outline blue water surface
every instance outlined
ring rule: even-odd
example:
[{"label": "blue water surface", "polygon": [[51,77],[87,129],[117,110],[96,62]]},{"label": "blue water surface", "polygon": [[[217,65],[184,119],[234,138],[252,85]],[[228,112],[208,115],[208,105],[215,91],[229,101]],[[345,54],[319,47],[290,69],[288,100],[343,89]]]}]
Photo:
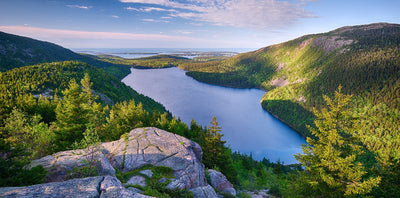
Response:
[{"label": "blue water surface", "polygon": [[141,93],[152,98],[165,106],[174,116],[178,117],[190,126],[191,119],[195,119],[197,123],[203,126],[208,126],[211,120],[212,116],[216,117],[219,124],[222,128],[223,138],[232,150],[236,150],[247,154],[252,153],[254,159],[260,160],[264,157],[273,161],[281,160],[286,164],[297,163],[292,154],[301,153],[301,144],[306,144],[305,139],[296,132],[272,116],[260,106],[260,100],[265,92],[258,89],[243,89],[222,87],[199,82],[190,77],[185,75],[185,71],[175,68],[169,68],[165,69],[148,69],[144,70],[136,69],[131,69],[132,72],[121,81]]}]

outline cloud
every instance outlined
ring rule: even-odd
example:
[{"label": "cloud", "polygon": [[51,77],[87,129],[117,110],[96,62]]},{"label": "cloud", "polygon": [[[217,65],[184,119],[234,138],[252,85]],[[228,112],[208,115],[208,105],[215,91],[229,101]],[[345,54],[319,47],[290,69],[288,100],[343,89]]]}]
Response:
[{"label": "cloud", "polygon": [[175,47],[179,48],[196,47],[202,48],[217,47],[230,47],[249,46],[250,40],[245,40],[251,38],[246,38],[238,40],[234,40],[214,39],[195,36],[190,36],[189,31],[177,33],[169,35],[161,32],[158,34],[138,34],[134,33],[112,32],[77,31],[73,30],[57,29],[53,29],[25,26],[0,26],[0,31],[50,42],[55,43],[68,48],[123,48],[146,47],[160,48]]},{"label": "cloud", "polygon": [[178,32],[176,33],[185,34],[192,34],[193,32],[193,31],[179,30],[175,32]]},{"label": "cloud", "polygon": [[92,8],[92,6],[88,6],[74,5],[67,5],[67,7],[72,8],[86,9],[87,10],[91,8]]},{"label": "cloud", "polygon": [[80,31],[69,30],[55,29],[51,29],[35,27],[19,26],[0,26],[1,31],[9,32],[14,34],[43,39],[55,38],[72,39],[70,38],[77,39],[109,39],[132,40],[159,40],[182,39],[188,39],[184,37],[164,35],[154,34],[138,34],[130,33],[108,32],[102,32]]},{"label": "cloud", "polygon": [[142,19],[142,21],[149,22],[156,22],[156,20],[152,19]]},{"label": "cloud", "polygon": [[167,12],[176,12],[176,10],[172,9],[167,9],[155,7],[146,7],[138,9],[139,8],[129,7],[131,6],[125,8],[125,9],[133,11],[148,12],[154,11]]},{"label": "cloud", "polygon": [[117,19],[120,18],[120,17],[116,15],[115,15],[110,16]]},{"label": "cloud", "polygon": [[147,22],[159,22],[168,23],[170,22],[166,20],[162,20],[150,19],[142,19],[142,21]]},{"label": "cloud", "polygon": [[[267,29],[278,29],[294,23],[301,18],[311,18],[315,17],[312,13],[304,9],[306,3],[314,0],[300,0],[290,1],[268,0],[188,0],[182,3],[169,0],[120,0],[120,2],[125,3],[147,4],[166,7],[159,10],[171,11],[170,16],[182,18],[200,22],[207,22],[214,25],[246,28]],[[133,8],[133,10],[140,11],[145,11],[147,8]]]}]

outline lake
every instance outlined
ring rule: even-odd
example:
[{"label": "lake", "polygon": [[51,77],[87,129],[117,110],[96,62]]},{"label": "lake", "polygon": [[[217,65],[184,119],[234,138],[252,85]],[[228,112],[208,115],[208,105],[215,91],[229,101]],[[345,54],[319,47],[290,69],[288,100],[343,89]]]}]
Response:
[{"label": "lake", "polygon": [[264,157],[273,161],[281,160],[287,164],[296,163],[293,154],[302,152],[301,148],[301,144],[306,144],[305,139],[289,127],[272,116],[261,107],[260,101],[265,92],[258,89],[243,89],[222,87],[199,82],[190,77],[185,75],[185,71],[175,68],[169,68],[165,69],[131,69],[131,73],[121,81],[142,94],[152,98],[165,106],[174,116],[178,117],[190,126],[191,119],[195,119],[197,123],[203,126],[209,126],[212,116],[215,116],[219,124],[222,128],[223,138],[232,150],[247,154],[252,153],[254,159],[260,160]]}]

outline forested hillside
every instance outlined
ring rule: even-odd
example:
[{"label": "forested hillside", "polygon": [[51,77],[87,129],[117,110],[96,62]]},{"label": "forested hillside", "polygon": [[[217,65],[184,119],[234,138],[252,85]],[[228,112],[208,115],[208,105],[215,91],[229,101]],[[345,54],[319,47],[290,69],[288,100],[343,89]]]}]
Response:
[{"label": "forested hillside", "polygon": [[299,190],[296,194],[290,194],[289,197],[305,196],[318,197],[334,197],[353,196],[371,193],[375,197],[397,197],[399,191],[400,143],[400,25],[394,24],[379,23],[367,25],[344,27],[327,33],[304,36],[294,40],[236,56],[220,62],[191,64],[184,67],[195,72],[188,72],[188,75],[205,82],[236,87],[257,87],[269,90],[263,97],[261,106],[307,137],[308,146],[304,146],[303,153],[295,156],[306,169],[292,184],[292,188]]},{"label": "forested hillside", "polygon": [[[40,64],[13,69],[0,74],[0,186],[18,186],[34,184],[43,182],[46,173],[43,167],[36,167],[30,170],[24,168],[31,160],[51,154],[58,151],[76,148],[85,148],[101,141],[117,140],[134,128],[150,126],[155,126],[189,138],[199,143],[204,150],[203,162],[208,167],[217,167],[227,175],[234,182],[237,174],[234,168],[230,150],[224,144],[219,133],[218,123],[214,118],[209,129],[199,125],[193,120],[190,128],[180,120],[170,115],[163,106],[147,97],[138,94],[111,75],[97,68],[81,62],[66,61]],[[96,175],[96,170],[84,168],[79,170],[74,170],[73,177],[86,177]]]},{"label": "forested hillside", "polygon": [[311,125],[314,119],[312,112],[313,107],[322,108],[324,100],[321,95],[331,96],[340,84],[344,93],[354,95],[353,99],[366,104],[376,105],[384,103],[391,109],[400,109],[400,25],[381,23],[360,26],[345,27],[326,33],[305,36],[284,43],[263,48],[253,52],[244,53],[223,61],[183,64],[179,65],[182,69],[191,70],[187,74],[198,80],[210,83],[234,87],[256,87],[268,90],[262,100],[262,106],[298,131],[307,136],[309,135],[306,124]]},{"label": "forested hillside", "polygon": [[121,58],[121,57],[110,55],[90,55],[86,54],[85,56],[92,57],[101,61],[107,62],[115,64],[119,64],[128,65],[137,68],[141,69],[156,68],[160,68],[175,67],[184,62],[192,62],[187,58],[171,55],[159,55],[147,57],[132,59]]},{"label": "forested hillside", "polygon": [[120,79],[121,79],[130,73],[129,67],[125,65],[120,65],[112,64],[94,59],[89,57],[80,55],[62,47],[52,43],[37,40],[25,37],[0,32],[0,72],[9,70],[15,68],[30,65],[41,63],[61,61],[67,61],[71,60],[84,62],[102,69],[106,71]]},{"label": "forested hillside", "polygon": [[[41,95],[50,98],[56,96],[63,97],[62,91],[68,87],[71,80],[75,80],[78,81],[83,78],[85,74],[89,75],[93,84],[92,88],[94,95],[98,95],[98,101],[104,104],[113,105],[119,102],[128,101],[133,99],[138,103],[142,103],[144,108],[145,109],[150,112],[154,110],[161,112],[165,111],[164,107],[160,104],[149,98],[138,93],[121,82],[120,80],[113,76],[102,70],[82,62],[68,61],[63,62],[58,62],[38,64],[37,65],[21,67],[0,73],[0,91],[2,104],[10,108],[16,106],[16,101],[22,99],[18,97],[38,97]],[[2,110],[6,109],[4,106]]]}]

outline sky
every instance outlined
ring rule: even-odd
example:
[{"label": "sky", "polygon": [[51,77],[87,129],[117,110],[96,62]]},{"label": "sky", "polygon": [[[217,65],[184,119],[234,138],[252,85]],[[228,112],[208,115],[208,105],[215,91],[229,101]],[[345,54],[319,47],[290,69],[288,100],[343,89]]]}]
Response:
[{"label": "sky", "polygon": [[395,23],[400,23],[400,0],[0,0],[0,31],[29,37],[54,43],[70,49],[77,48],[251,48],[255,49],[287,41],[308,34],[327,32],[343,26],[360,25],[380,22]]}]

